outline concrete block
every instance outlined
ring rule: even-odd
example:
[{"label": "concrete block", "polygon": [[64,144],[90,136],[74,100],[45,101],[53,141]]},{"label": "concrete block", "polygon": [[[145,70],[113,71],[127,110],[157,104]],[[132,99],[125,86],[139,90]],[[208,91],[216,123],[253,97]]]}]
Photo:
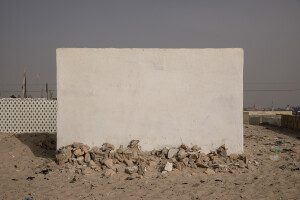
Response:
[{"label": "concrete block", "polygon": [[249,112],[244,111],[243,114],[243,123],[245,124],[249,124]]},{"label": "concrete block", "polygon": [[84,143],[91,146],[99,146],[106,142],[117,145],[127,145],[131,139],[138,139],[143,150],[150,150],[167,146],[179,146],[182,142],[190,146],[197,145],[208,151],[213,150],[221,145],[226,144],[229,153],[242,153],[243,147],[243,49],[90,49],[86,48],[70,49],[57,49],[57,88],[58,106],[57,143],[58,147],[69,144],[75,141]]}]

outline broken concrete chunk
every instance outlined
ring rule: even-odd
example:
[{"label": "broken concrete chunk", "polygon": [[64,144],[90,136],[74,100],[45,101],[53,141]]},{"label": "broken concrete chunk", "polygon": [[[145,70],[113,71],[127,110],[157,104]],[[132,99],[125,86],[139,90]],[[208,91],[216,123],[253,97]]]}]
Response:
[{"label": "broken concrete chunk", "polygon": [[68,160],[68,158],[66,154],[62,154],[58,153],[60,154],[56,154],[56,159],[58,164],[60,165],[66,163]]},{"label": "broken concrete chunk", "polygon": [[204,173],[209,174],[207,175],[211,175],[215,174],[215,171],[211,169],[208,168]]},{"label": "broken concrete chunk", "polygon": [[87,163],[89,163],[91,159],[90,153],[86,153],[85,156],[84,162],[85,161]]},{"label": "broken concrete chunk", "polygon": [[175,162],[174,164],[176,169],[181,170],[179,171],[183,170],[184,166],[183,167],[183,163],[179,162]]},{"label": "broken concrete chunk", "polygon": [[123,145],[120,145],[119,149],[117,149],[117,153],[122,154],[124,150],[123,147]]},{"label": "broken concrete chunk", "polygon": [[185,158],[186,158],[187,154],[185,150],[184,149],[180,149],[178,153],[178,159],[181,160]]},{"label": "broken concrete chunk", "polygon": [[208,168],[208,165],[203,162],[199,157],[196,161],[196,163],[197,167],[206,168]]},{"label": "broken concrete chunk", "polygon": [[246,165],[243,160],[238,160],[238,163],[237,164],[239,168],[245,168],[246,166]]},{"label": "broken concrete chunk", "polygon": [[226,150],[225,145],[223,145],[219,147],[216,151],[219,156],[223,157],[227,157],[227,148]]},{"label": "broken concrete chunk", "polygon": [[97,168],[96,167],[96,165],[94,161],[92,160],[90,160],[89,163],[89,167],[93,169]]},{"label": "broken concrete chunk", "polygon": [[187,153],[189,157],[189,158],[196,159],[200,156],[199,155],[197,152],[189,152]]},{"label": "broken concrete chunk", "polygon": [[90,152],[95,153],[99,152],[100,151],[98,147],[93,147]]},{"label": "broken concrete chunk", "polygon": [[197,152],[201,150],[201,148],[196,145],[195,145],[190,149],[194,152]]},{"label": "broken concrete chunk", "polygon": [[92,170],[90,168],[86,167],[82,168],[81,169],[81,174],[86,175],[87,174],[91,174],[92,172]]},{"label": "broken concrete chunk", "polygon": [[72,153],[77,157],[84,155],[84,151],[83,150],[79,148],[80,149],[77,149]]},{"label": "broken concrete chunk", "polygon": [[163,148],[162,151],[162,155],[160,155],[164,158],[166,158],[168,155],[168,151],[170,151],[166,148]]},{"label": "broken concrete chunk", "polygon": [[84,165],[84,157],[82,156],[78,156],[80,157],[76,157],[78,158],[76,159],[79,165]]},{"label": "broken concrete chunk", "polygon": [[168,158],[172,158],[176,156],[177,156],[177,154],[179,150],[176,148],[171,148],[168,152]]},{"label": "broken concrete chunk", "polygon": [[138,146],[139,140],[133,140],[129,143],[128,147],[131,148],[137,148]]},{"label": "broken concrete chunk", "polygon": [[137,166],[133,166],[131,167],[127,167],[125,168],[125,172],[129,174],[137,173],[138,171],[138,167]]},{"label": "broken concrete chunk", "polygon": [[188,163],[189,159],[185,157],[186,158],[182,159],[183,164],[186,166],[188,166]]},{"label": "broken concrete chunk", "polygon": [[247,159],[247,156],[243,154],[239,154],[238,157],[239,160],[243,160],[245,163]]},{"label": "broken concrete chunk", "polygon": [[212,162],[215,163],[216,163],[220,160],[218,156],[212,156],[211,159]]},{"label": "broken concrete chunk", "polygon": [[185,144],[181,144],[180,148],[181,148],[188,151],[190,148],[186,145]]},{"label": "broken concrete chunk", "polygon": [[139,152],[138,148],[134,148],[132,151],[132,158],[134,159],[138,159],[139,157]]},{"label": "broken concrete chunk", "polygon": [[125,159],[124,162],[128,167],[132,167],[134,165],[132,161],[132,160]]},{"label": "broken concrete chunk", "polygon": [[236,154],[230,154],[229,157],[231,160],[237,160],[239,156]]},{"label": "broken concrete chunk", "polygon": [[173,163],[167,162],[165,166],[164,170],[169,172],[172,171],[173,167]]},{"label": "broken concrete chunk", "polygon": [[128,154],[132,154],[133,150],[130,148],[125,148],[127,149],[123,150],[123,154],[130,155]]},{"label": "broken concrete chunk", "polygon": [[114,145],[108,143],[104,143],[102,146],[102,150],[105,151],[111,151],[115,149],[114,146]]},{"label": "broken concrete chunk", "polygon": [[207,163],[210,159],[209,157],[202,153],[200,155],[199,153],[199,157],[203,162]]},{"label": "broken concrete chunk", "polygon": [[116,174],[116,172],[115,171],[111,169],[109,169],[105,170],[106,171],[102,174],[105,175],[103,176],[110,177]]},{"label": "broken concrete chunk", "polygon": [[140,164],[138,167],[138,174],[144,176],[146,171],[146,166],[144,164]]},{"label": "broken concrete chunk", "polygon": [[118,154],[120,153],[116,153],[114,156],[119,162],[123,162],[125,160],[123,159],[122,159],[120,155]]},{"label": "broken concrete chunk", "polygon": [[90,149],[91,148],[87,145],[84,145],[80,148],[85,152],[83,153],[88,153]]},{"label": "broken concrete chunk", "polygon": [[103,163],[107,168],[111,169],[113,167],[113,163],[112,159],[105,159],[103,162]]},{"label": "broken concrete chunk", "polygon": [[73,148],[79,148],[84,146],[84,144],[79,142],[75,142],[72,144]]}]

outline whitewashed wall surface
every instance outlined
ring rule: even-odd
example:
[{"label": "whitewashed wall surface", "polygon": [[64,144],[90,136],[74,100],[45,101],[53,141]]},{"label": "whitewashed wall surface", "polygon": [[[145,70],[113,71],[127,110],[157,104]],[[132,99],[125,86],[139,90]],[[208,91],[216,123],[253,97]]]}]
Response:
[{"label": "whitewashed wall surface", "polygon": [[57,100],[37,99],[33,99],[29,98],[27,99],[9,98],[0,99],[0,132],[5,133],[49,133],[56,132]]},{"label": "whitewashed wall surface", "polygon": [[116,146],[127,145],[131,139],[138,139],[143,150],[150,150],[167,146],[179,146],[182,142],[189,146],[198,145],[204,150],[213,150],[223,144],[227,145],[229,153],[242,153],[243,147],[243,49],[91,49],[87,48],[77,49],[63,49],[57,49],[57,86],[58,106],[57,143],[58,147],[70,144],[76,141],[92,146],[98,146],[106,142],[112,143]]}]

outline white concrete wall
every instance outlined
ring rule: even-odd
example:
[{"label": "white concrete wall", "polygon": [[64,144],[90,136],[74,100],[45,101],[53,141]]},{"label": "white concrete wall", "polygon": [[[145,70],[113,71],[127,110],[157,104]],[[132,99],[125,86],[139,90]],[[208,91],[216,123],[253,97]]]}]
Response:
[{"label": "white concrete wall", "polygon": [[86,48],[66,49],[57,49],[58,114],[57,135],[58,147],[70,144],[75,141],[82,142],[91,146],[100,145],[106,141],[117,146],[121,144],[126,145],[133,139],[139,139],[143,150],[150,150],[167,146],[179,146],[182,142],[188,145],[199,145],[206,151],[214,149],[223,144],[228,147],[230,153],[242,153],[243,147],[243,49],[90,49]]}]

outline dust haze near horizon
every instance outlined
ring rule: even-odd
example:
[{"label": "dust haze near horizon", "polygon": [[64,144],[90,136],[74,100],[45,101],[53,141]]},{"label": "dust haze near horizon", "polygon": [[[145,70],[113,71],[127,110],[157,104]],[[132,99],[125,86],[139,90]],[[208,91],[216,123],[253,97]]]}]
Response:
[{"label": "dust haze near horizon", "polygon": [[14,94],[20,94],[23,70],[26,66],[28,89],[33,96],[40,96],[40,91],[43,87],[45,92],[45,83],[49,83],[49,88],[56,90],[56,48],[80,48],[84,47],[93,48],[234,48],[244,48],[244,106],[248,107],[254,104],[271,107],[273,100],[275,107],[284,107],[289,104],[293,106],[300,106],[300,0],[270,0],[262,1],[256,0],[242,1],[238,0],[220,1],[211,0],[207,1],[145,1],[141,0],[135,1],[34,1],[30,0],[24,1],[0,0],[0,94],[4,97]]}]

